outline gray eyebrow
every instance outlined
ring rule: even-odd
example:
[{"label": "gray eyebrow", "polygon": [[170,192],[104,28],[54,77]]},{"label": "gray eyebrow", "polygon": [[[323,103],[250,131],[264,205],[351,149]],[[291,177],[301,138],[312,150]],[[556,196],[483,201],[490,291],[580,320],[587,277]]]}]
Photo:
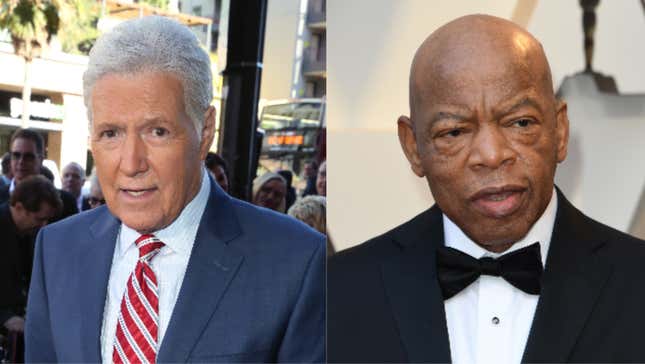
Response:
[{"label": "gray eyebrow", "polygon": [[450,119],[465,120],[469,118],[466,116],[454,113],[448,112],[440,111],[436,113],[435,113],[430,121],[431,125],[443,119]]}]

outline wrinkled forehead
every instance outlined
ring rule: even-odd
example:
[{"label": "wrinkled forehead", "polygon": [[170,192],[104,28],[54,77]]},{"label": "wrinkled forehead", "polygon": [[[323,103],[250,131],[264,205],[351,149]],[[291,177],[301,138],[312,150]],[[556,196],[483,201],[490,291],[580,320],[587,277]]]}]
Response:
[{"label": "wrinkled forehead", "polygon": [[[144,118],[152,119],[166,117],[170,120],[175,120],[166,116],[178,112],[185,113],[185,106],[183,96],[183,87],[177,76],[170,72],[160,71],[152,69],[133,73],[109,73],[102,76],[95,84],[91,98],[92,107],[91,112],[95,122],[103,121],[100,117],[107,118],[111,121],[117,120],[131,122]],[[118,115],[113,112],[119,110]]]},{"label": "wrinkled forehead", "polygon": [[536,97],[553,98],[553,91],[549,67],[540,44],[531,36],[523,31],[510,30],[501,30],[496,33],[494,28],[483,32],[466,31],[434,34],[426,40],[414,57],[410,78],[410,107],[413,115],[421,107],[426,108],[430,105],[438,103],[458,104],[468,107],[475,103],[483,103],[483,98],[488,97],[487,102],[494,103],[512,96],[518,92],[530,90]]}]

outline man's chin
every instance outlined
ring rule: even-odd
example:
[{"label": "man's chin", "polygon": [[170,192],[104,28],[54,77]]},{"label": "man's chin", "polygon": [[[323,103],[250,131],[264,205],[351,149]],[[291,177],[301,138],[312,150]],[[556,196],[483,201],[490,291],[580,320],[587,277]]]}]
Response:
[{"label": "man's chin", "polygon": [[123,224],[136,231],[141,234],[149,234],[156,231],[160,230],[164,227],[163,218],[156,218],[148,213],[142,212],[140,213],[131,213],[121,214],[120,219]]},{"label": "man's chin", "polygon": [[473,241],[485,249],[494,252],[502,252],[508,249],[514,244],[524,238],[528,232],[530,227],[507,226],[507,227],[498,225],[496,226],[481,226],[474,231],[468,234]]}]

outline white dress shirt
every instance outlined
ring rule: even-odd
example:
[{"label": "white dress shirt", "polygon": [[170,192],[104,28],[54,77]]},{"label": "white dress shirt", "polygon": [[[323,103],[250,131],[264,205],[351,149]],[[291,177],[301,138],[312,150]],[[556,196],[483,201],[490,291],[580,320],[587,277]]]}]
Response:
[{"label": "white dress shirt", "polygon": [[[501,277],[483,275],[474,282],[456,295],[444,301],[452,362],[457,364],[464,363],[490,363],[501,364],[520,363],[526,344],[538,301],[539,296],[528,294],[516,288]],[[542,215],[533,226],[525,237],[501,254],[489,252],[473,242],[447,216],[443,215],[444,235],[446,246],[459,250],[475,258],[487,256],[495,258],[538,242],[540,246],[542,263],[545,264],[557,210],[557,195],[554,189],[550,202]]]},{"label": "white dress shirt", "polygon": [[[210,183],[206,171],[202,169],[202,180],[200,190],[193,200],[184,208],[177,219],[168,226],[154,233],[165,245],[151,262],[151,267],[157,278],[159,289],[159,321],[157,350],[160,347],[178,296],[186,270],[201,218],[205,209],[210,192]],[[127,282],[136,265],[139,255],[135,242],[141,234],[121,223],[121,229],[117,239],[108,284],[101,335],[102,363],[112,363],[112,354],[121,302],[125,291]]]}]

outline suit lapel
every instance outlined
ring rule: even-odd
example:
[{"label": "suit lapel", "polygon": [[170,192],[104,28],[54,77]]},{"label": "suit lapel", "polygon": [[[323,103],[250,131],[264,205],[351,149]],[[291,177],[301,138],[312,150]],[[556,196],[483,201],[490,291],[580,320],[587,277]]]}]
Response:
[{"label": "suit lapel", "polygon": [[586,218],[570,204],[558,190],[558,210],[544,273],[542,289],[522,362],[566,362],[586,321],[590,314],[611,272],[612,266],[606,256],[605,241],[594,235],[586,222]]},{"label": "suit lapel", "polygon": [[101,345],[100,338],[109,277],[117,236],[119,231],[120,223],[114,216],[110,214],[108,209],[104,207],[102,213],[90,227],[91,236],[85,237],[85,242],[80,253],[80,257],[77,274],[79,286],[75,293],[79,296],[74,302],[78,302],[82,312],[81,319],[81,347],[83,351],[85,362],[101,362]]},{"label": "suit lapel", "polygon": [[226,244],[241,234],[240,224],[234,214],[231,200],[211,179],[211,193],[200,223],[191,255],[177,301],[175,305],[169,325],[158,353],[158,362],[186,362],[191,352],[216,309],[218,303],[236,274],[244,257]]},{"label": "suit lapel", "polygon": [[450,362],[450,352],[443,300],[436,277],[435,250],[444,244],[442,214],[436,206],[416,218],[397,233],[394,238],[402,247],[401,253],[393,257],[382,265],[382,276],[388,298],[406,351],[410,362]]}]

